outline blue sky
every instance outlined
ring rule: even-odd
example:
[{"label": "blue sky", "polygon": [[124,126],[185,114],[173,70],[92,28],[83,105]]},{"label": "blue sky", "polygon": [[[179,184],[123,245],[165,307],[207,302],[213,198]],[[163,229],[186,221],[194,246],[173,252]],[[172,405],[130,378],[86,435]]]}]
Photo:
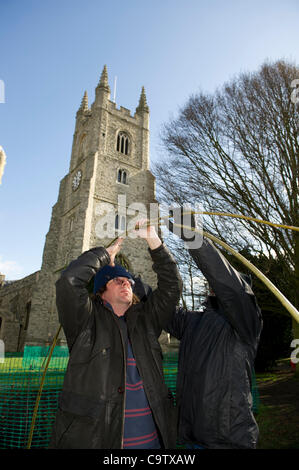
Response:
[{"label": "blue sky", "polygon": [[5,103],[0,103],[0,143],[8,157],[0,189],[0,270],[9,279],[18,279],[40,269],[45,238],[50,222],[52,207],[57,201],[59,182],[68,172],[76,112],[87,89],[90,105],[104,65],[108,66],[109,82],[113,98],[114,77],[117,77],[116,103],[135,111],[142,87],[145,86],[151,121],[151,161],[163,158],[159,149],[159,132],[163,123],[176,113],[192,93],[200,90],[212,92],[226,81],[243,71],[255,71],[266,60],[285,59],[299,64],[299,0],[165,0],[0,0],[0,79],[5,83]]}]

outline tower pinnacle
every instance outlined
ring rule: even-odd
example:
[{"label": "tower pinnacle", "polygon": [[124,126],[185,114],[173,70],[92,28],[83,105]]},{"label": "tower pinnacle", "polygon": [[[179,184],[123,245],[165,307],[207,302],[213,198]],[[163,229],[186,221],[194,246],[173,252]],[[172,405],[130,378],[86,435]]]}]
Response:
[{"label": "tower pinnacle", "polygon": [[84,96],[83,96],[80,108],[84,111],[87,111],[88,109],[88,98],[87,91],[85,91]]},{"label": "tower pinnacle", "polygon": [[89,110],[88,105],[88,98],[87,91],[85,91],[81,103],[80,107],[77,112],[77,115],[83,113],[83,114]]},{"label": "tower pinnacle", "polygon": [[102,88],[109,92],[110,92],[110,88],[108,82],[108,76],[107,67],[105,64],[101,75],[100,81],[97,88]]},{"label": "tower pinnacle", "polygon": [[149,108],[147,104],[145,92],[145,89],[143,85],[139,101],[138,107],[136,108],[136,112],[149,112]]}]

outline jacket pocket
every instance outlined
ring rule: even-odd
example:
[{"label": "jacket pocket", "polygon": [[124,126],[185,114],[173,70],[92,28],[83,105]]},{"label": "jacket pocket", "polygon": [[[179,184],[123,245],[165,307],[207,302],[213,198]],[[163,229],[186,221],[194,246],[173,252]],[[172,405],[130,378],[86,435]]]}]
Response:
[{"label": "jacket pocket", "polygon": [[52,434],[51,441],[49,445],[50,450],[51,449],[55,449],[59,448],[59,446],[63,438],[63,437],[67,432],[72,424],[73,421],[75,417],[73,414],[65,412],[59,408],[58,408],[54,425],[52,430]]},{"label": "jacket pocket", "polygon": [[103,430],[102,420],[91,418],[93,417],[75,415],[71,413],[59,410],[57,417],[57,435],[56,439],[57,444],[56,448],[61,449],[84,449],[101,448],[104,435]]},{"label": "jacket pocket", "polygon": [[72,353],[70,357],[69,364],[72,365],[86,364],[88,363],[96,357],[100,358],[101,359],[108,359],[110,356],[111,349],[110,344],[102,344],[102,345],[95,347],[94,347],[90,350],[84,350],[84,348],[74,354]]}]

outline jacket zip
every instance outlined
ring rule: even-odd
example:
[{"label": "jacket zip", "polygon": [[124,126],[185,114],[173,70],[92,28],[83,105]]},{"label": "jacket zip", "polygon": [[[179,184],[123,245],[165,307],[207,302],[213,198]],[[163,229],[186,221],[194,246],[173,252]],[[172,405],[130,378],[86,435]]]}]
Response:
[{"label": "jacket zip", "polygon": [[121,339],[123,348],[124,360],[124,391],[123,406],[122,425],[121,444],[121,449],[123,449],[124,439],[124,432],[125,416],[125,412],[126,394],[126,356],[125,345],[121,334]]},{"label": "jacket zip", "polygon": [[121,442],[121,449],[123,449],[124,430],[125,414],[126,393],[126,355],[125,346],[121,330],[116,319],[116,318],[113,317],[114,320],[118,327],[121,339],[123,351],[123,355],[124,361],[123,360],[124,368],[124,391],[123,406],[122,423]]}]

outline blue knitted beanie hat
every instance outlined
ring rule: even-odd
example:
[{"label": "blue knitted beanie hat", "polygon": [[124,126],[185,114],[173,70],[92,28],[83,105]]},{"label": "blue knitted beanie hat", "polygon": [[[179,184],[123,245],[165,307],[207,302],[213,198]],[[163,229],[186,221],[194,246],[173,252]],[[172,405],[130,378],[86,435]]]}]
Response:
[{"label": "blue knitted beanie hat", "polygon": [[118,277],[125,277],[133,280],[133,278],[129,271],[128,271],[120,265],[110,266],[111,265],[106,265],[98,271],[95,276],[94,281],[94,291],[93,289],[94,294],[102,287],[108,283],[111,279]]}]

